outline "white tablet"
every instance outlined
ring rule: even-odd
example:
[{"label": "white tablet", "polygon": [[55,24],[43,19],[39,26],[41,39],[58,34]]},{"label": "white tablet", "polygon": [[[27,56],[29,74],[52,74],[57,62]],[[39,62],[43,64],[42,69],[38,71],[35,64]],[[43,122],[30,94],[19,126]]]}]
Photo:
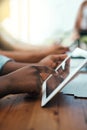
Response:
[{"label": "white tablet", "polygon": [[[43,106],[47,104],[59,91],[60,93],[60,91],[73,77],[86,63],[87,65],[87,51],[83,50],[79,48],[76,48],[61,64],[54,70],[58,72],[56,73],[58,74],[52,75],[53,74],[49,75],[49,77],[43,82],[42,87],[42,99],[41,106]],[[69,67],[70,65],[71,63],[71,66],[72,66],[71,58],[73,56],[78,56],[82,57],[81,62],[80,60],[78,64],[76,60],[76,64],[74,64],[74,66],[75,67]],[[69,61],[70,63],[69,65]]]}]

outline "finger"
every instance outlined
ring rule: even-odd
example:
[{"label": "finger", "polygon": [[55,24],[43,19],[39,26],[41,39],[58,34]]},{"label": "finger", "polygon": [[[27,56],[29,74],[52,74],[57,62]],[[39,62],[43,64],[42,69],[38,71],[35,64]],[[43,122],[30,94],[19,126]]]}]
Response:
[{"label": "finger", "polygon": [[64,47],[64,49],[63,49],[65,52],[70,51],[69,48],[70,47]]},{"label": "finger", "polygon": [[55,74],[56,73],[55,70],[51,69],[50,67],[44,66],[31,66],[38,70],[39,73],[44,73]]},{"label": "finger", "polygon": [[60,50],[69,51],[69,47],[62,46],[61,45]]},{"label": "finger", "polygon": [[69,47],[65,47],[64,49],[68,51],[69,51]]},{"label": "finger", "polygon": [[66,54],[63,54],[59,55],[59,60],[63,60],[68,56]]},{"label": "finger", "polygon": [[69,50],[69,47],[61,45],[62,44],[58,44],[59,49],[62,50]]},{"label": "finger", "polygon": [[61,60],[63,60],[68,56],[65,54],[61,54],[59,55],[53,55],[52,58],[54,62],[57,62]]}]

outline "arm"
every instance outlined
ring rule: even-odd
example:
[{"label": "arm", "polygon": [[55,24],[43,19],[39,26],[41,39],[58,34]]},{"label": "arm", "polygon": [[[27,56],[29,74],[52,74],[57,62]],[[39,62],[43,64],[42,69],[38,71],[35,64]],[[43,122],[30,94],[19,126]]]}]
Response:
[{"label": "arm", "polygon": [[[0,75],[4,75],[14,71],[23,67],[29,64],[25,63],[21,63],[13,61],[10,61],[6,63],[3,67],[1,71]],[[30,65],[32,65],[31,63]]]},{"label": "arm", "polygon": [[5,40],[5,37],[4,39],[1,35],[0,38],[0,47],[1,51],[0,49],[0,54],[7,56],[14,59],[15,60],[21,62],[37,62],[44,57],[50,53],[47,51],[46,49],[45,53],[43,47],[38,47],[25,44],[16,44],[18,43],[13,44],[9,41]]},{"label": "arm", "polygon": [[[32,52],[37,51],[39,52],[44,50],[47,51],[47,50],[50,51],[54,51],[53,53],[55,54],[55,50],[56,52],[57,50],[57,54],[65,52],[63,51],[65,50],[66,52],[66,48],[65,48],[62,46],[61,45],[61,49],[59,45],[55,46],[55,42],[53,45],[48,45],[48,43],[45,43],[45,45],[41,45],[41,46],[36,45],[36,46],[31,44],[25,43],[22,42],[17,40],[12,37],[7,35],[6,33],[5,35],[7,36],[4,37],[4,33],[0,35],[0,46],[2,50],[13,51],[29,51],[27,52],[34,51]],[[51,55],[51,52],[50,53]]]},{"label": "arm", "polygon": [[21,51],[6,51],[0,50],[0,54],[5,55],[9,57],[14,59],[15,61],[27,63],[34,63],[38,62],[44,58],[45,57],[49,55],[55,54],[59,54],[64,53],[69,50],[67,47],[63,47],[60,45],[55,44],[53,45],[52,45],[48,47],[40,49],[39,49],[32,51],[33,50],[29,51],[24,52],[26,51],[19,52]]},{"label": "arm", "polygon": [[40,75],[41,72],[51,73],[55,73],[54,70],[51,69],[47,67],[43,66],[28,66],[24,67],[13,72],[7,75],[0,77],[0,97],[2,97],[9,94],[27,93],[29,93],[33,95],[37,95],[39,94],[41,90],[41,86],[42,82]]},{"label": "arm", "polygon": [[62,62],[66,57],[66,55],[64,54],[62,55],[50,55],[46,57],[39,62],[34,64],[20,63],[21,62],[10,61],[5,64],[5,66],[3,66],[1,73],[1,75],[7,74],[14,71],[27,65],[29,66],[33,65],[37,65],[44,66],[42,65],[47,66],[53,68],[53,69],[57,67],[58,65],[58,63],[59,65],[61,61]]},{"label": "arm", "polygon": [[27,65],[29,66],[34,65],[38,65],[36,64],[29,64],[25,63],[15,62],[14,60],[9,58],[2,55],[0,55],[0,75],[8,74],[9,73],[14,71]]},{"label": "arm", "polygon": [[[13,38],[13,37],[6,35],[5,37],[4,34],[0,34],[0,47],[2,50],[13,51],[39,51],[44,48],[45,50],[45,47],[43,46],[37,46],[26,43],[24,43]],[[45,44],[45,46],[46,46],[46,45]]]},{"label": "arm", "polygon": [[0,98],[6,95],[10,94],[9,85],[9,81],[7,77],[8,76],[0,76]]},{"label": "arm", "polygon": [[49,52],[44,50],[42,51],[31,51],[27,52],[13,51],[6,51],[0,50],[0,54],[3,55],[7,56],[8,57],[13,58],[15,61],[27,63],[32,63],[39,62],[41,59],[50,54]]},{"label": "arm", "polygon": [[[27,64],[21,64],[20,62],[20,64],[13,61],[7,62],[4,66],[2,72],[4,74],[8,73],[8,72],[12,72],[7,75],[1,76],[0,77],[0,97],[2,97],[9,94],[19,93],[23,93],[26,92],[34,94],[33,93],[33,92],[37,95],[40,91],[41,88],[37,89],[38,85],[41,86],[42,81],[40,76],[40,75],[42,76],[43,81],[45,79],[47,75],[44,72],[48,73],[48,72],[52,73],[54,71],[47,71],[50,70],[46,67],[43,67],[43,65],[46,66],[54,68],[60,63],[57,62],[64,60],[66,56],[67,55],[53,55],[52,57],[52,55],[47,57],[46,58],[41,61],[40,61],[38,65],[42,66],[43,69],[43,71],[39,68],[36,70],[35,70],[36,68],[35,69],[36,65],[35,67],[31,67],[31,64],[27,66],[26,66],[25,65]],[[43,75],[40,74],[39,76],[39,74],[37,70],[38,70],[43,73],[41,74]],[[20,68],[22,69],[17,69]],[[24,68],[23,66],[24,66],[25,66]],[[16,71],[14,71],[15,69]],[[11,71],[13,71],[15,72],[13,72]],[[32,89],[31,87],[32,85]]]}]

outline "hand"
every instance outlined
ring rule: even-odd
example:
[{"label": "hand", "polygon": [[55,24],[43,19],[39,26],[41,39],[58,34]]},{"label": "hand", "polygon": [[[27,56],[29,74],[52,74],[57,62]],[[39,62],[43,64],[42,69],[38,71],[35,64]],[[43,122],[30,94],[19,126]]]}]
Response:
[{"label": "hand", "polygon": [[[52,68],[53,69],[54,69],[65,59],[67,55],[66,54],[63,54],[59,55],[50,55],[46,57],[39,62],[39,65],[47,66]],[[41,75],[44,81],[46,79],[49,74],[41,73]]]},{"label": "hand", "polygon": [[46,66],[51,67],[49,68],[55,69],[58,65],[59,64],[68,56],[65,54],[61,54],[59,55],[50,55],[42,59],[39,63],[39,65]]},{"label": "hand", "polygon": [[62,45],[57,42],[56,41],[53,45],[49,46],[50,48],[50,54],[63,54],[67,52],[68,50],[69,52],[69,48],[67,47],[62,46]]},{"label": "hand", "polygon": [[9,84],[10,88],[7,90],[10,91],[11,94],[24,93],[28,93],[32,94],[37,95],[40,93],[41,89],[42,80],[40,74],[41,72],[46,73],[55,73],[55,71],[45,66],[33,66],[29,67],[31,66],[28,66],[24,67],[13,72],[7,75],[8,80],[10,81]]}]

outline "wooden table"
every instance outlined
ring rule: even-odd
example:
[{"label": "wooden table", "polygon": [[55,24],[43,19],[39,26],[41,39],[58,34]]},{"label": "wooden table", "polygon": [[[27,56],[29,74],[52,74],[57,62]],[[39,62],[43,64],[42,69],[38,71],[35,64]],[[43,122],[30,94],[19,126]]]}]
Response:
[{"label": "wooden table", "polygon": [[40,105],[41,103],[41,97],[35,100],[36,99],[31,99],[25,94],[15,95],[11,95],[4,98],[0,100],[0,130],[87,130],[87,99],[81,99],[75,98],[72,96],[63,95],[61,92],[60,94],[58,94],[43,108],[42,109]]}]

